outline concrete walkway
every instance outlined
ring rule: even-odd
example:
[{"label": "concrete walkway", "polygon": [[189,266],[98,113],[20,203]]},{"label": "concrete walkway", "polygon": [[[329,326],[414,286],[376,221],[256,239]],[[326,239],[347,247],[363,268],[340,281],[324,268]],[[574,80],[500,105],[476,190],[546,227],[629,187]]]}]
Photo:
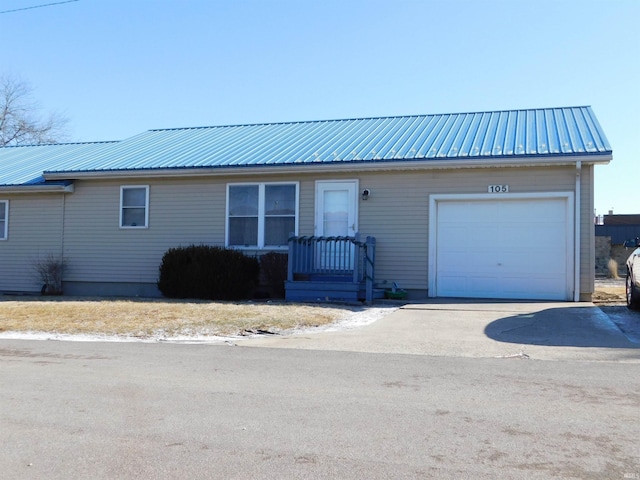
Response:
[{"label": "concrete walkway", "polygon": [[380,353],[400,353],[436,356],[518,358],[553,360],[607,361],[640,362],[640,344],[630,341],[602,311],[591,303],[526,303],[467,300],[436,299],[423,303],[408,304],[370,325],[354,330],[297,334],[244,339],[236,343],[241,346],[345,351]]}]

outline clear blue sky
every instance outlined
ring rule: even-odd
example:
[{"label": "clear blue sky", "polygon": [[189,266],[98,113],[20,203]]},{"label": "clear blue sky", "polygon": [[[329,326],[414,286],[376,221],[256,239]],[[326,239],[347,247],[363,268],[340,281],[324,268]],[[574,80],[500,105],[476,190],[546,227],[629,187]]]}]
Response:
[{"label": "clear blue sky", "polygon": [[[18,76],[32,85],[43,109],[59,111],[68,117],[72,141],[119,140],[153,128],[253,123],[562,106],[592,105],[615,152],[612,164],[596,168],[596,213],[640,213],[640,0],[80,0],[57,5],[0,14],[1,73]],[[29,7],[63,0],[0,0],[0,11]]]}]

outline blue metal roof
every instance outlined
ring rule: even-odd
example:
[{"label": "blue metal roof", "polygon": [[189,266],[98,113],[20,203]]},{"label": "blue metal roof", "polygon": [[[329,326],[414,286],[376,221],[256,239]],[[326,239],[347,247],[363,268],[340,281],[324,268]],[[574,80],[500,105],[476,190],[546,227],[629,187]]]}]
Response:
[{"label": "blue metal roof", "polygon": [[47,182],[43,176],[43,171],[51,169],[64,169],[71,168],[78,163],[79,159],[83,158],[107,147],[115,142],[97,142],[95,143],[75,143],[27,146],[13,146],[0,148],[0,186],[43,185]]},{"label": "blue metal roof", "polygon": [[512,159],[517,163],[536,157],[589,156],[610,156],[611,148],[591,108],[585,106],[558,108],[372,118],[151,130],[117,143],[0,148],[0,185],[41,182],[43,171],[52,178],[74,178],[74,173],[92,173],[179,169],[349,163],[353,164],[407,161],[461,161],[473,159],[490,164],[497,160]]},{"label": "blue metal roof", "polygon": [[470,113],[408,116],[339,120],[151,130],[123,141],[76,164],[60,171],[92,171],[283,165],[346,162],[380,162],[416,160],[481,158],[490,162],[494,158],[606,154],[612,150],[590,107],[559,108]]}]

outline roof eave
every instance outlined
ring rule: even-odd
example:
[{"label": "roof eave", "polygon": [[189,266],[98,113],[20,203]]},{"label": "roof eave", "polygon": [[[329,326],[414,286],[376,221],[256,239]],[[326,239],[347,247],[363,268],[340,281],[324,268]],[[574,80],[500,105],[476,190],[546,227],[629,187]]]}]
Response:
[{"label": "roof eave", "polygon": [[68,184],[44,185],[46,184],[24,185],[0,185],[0,192],[6,194],[21,194],[44,193],[74,193],[74,183],[66,183]]},{"label": "roof eave", "polygon": [[115,170],[100,170],[68,172],[46,172],[42,175],[48,181],[58,180],[83,179],[158,178],[204,176],[252,175],[257,174],[307,173],[334,171],[371,171],[414,170],[513,167],[533,167],[575,165],[578,161],[583,164],[606,165],[612,160],[612,152],[596,154],[561,156],[534,156],[530,158],[519,157],[516,159],[507,157],[488,159],[479,157],[448,159],[416,159],[380,161],[328,162],[288,164],[205,167],[162,168]]}]

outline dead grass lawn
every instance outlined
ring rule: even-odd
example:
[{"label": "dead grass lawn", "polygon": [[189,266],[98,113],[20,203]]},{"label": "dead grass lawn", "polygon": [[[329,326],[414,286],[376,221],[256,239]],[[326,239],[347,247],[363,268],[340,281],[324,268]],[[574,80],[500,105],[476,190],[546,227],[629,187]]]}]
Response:
[{"label": "dead grass lawn", "polygon": [[613,286],[604,286],[596,288],[596,289],[593,295],[593,302],[596,304],[600,304],[625,303],[625,287]]},{"label": "dead grass lawn", "polygon": [[[275,332],[292,329],[326,325],[342,318],[358,308],[338,305],[302,305],[271,302],[216,302],[157,299],[113,299],[76,297],[0,296],[0,332],[42,332],[46,333],[125,336],[147,338],[156,335],[168,336],[185,335],[231,336],[261,330]],[[625,300],[624,287],[597,287],[592,300],[597,304],[623,304]]]},{"label": "dead grass lawn", "polygon": [[278,303],[181,301],[161,299],[112,299],[69,297],[22,297],[0,296],[0,331],[41,332],[67,334],[88,334],[128,336],[143,338],[160,334],[164,336],[185,335],[215,335],[226,336],[261,330],[274,332],[295,328],[325,325],[334,322],[354,310],[354,307],[283,304]]}]

